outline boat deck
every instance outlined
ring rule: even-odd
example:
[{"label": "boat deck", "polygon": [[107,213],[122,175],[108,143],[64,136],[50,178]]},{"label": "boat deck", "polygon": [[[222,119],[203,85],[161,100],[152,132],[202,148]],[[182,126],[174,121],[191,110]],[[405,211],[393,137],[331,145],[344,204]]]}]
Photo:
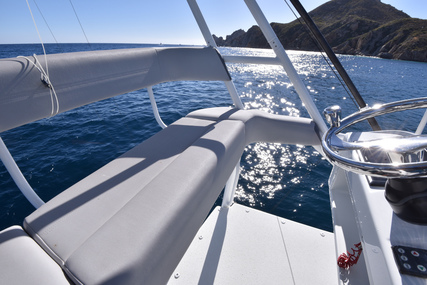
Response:
[{"label": "boat deck", "polygon": [[337,284],[338,280],[333,233],[324,231],[234,203],[229,209],[217,207],[210,215],[201,228],[178,266],[171,277],[168,284]]}]

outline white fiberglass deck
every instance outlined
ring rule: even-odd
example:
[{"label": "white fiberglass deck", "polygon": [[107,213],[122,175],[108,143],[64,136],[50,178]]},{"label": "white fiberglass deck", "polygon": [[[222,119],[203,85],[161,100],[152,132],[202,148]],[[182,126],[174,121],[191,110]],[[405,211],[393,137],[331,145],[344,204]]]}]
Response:
[{"label": "white fiberglass deck", "polygon": [[333,234],[237,204],[233,204],[229,209],[216,207],[199,231],[183,258],[171,277],[168,284],[338,284],[334,239]]}]

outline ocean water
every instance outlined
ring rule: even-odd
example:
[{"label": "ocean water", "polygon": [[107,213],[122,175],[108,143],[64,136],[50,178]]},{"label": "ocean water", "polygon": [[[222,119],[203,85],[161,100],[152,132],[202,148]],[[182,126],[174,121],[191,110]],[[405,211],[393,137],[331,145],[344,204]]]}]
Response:
[{"label": "ocean water", "polygon": [[[154,119],[146,90],[139,90],[86,106],[46,119],[2,133],[3,140],[31,185],[45,202],[54,196],[160,130]],[[326,230],[332,231],[327,183],[331,165],[312,147],[257,143],[247,147],[242,158],[241,174],[235,198],[236,202],[287,218]],[[343,55],[339,57],[367,103],[371,105],[427,95],[427,64]],[[258,108],[267,112],[292,116],[308,116],[292,85],[281,67],[237,64],[227,64],[246,109]],[[169,124],[192,111],[201,108],[232,105],[223,82],[171,82],[154,86],[154,90],[160,112],[165,123]],[[289,55],[319,109],[338,104],[343,108],[343,116],[349,115],[357,110],[351,99],[319,53],[310,52],[288,51]],[[23,219],[34,210],[15,185],[4,167],[0,162],[0,230],[14,224],[22,224]],[[419,110],[384,117],[379,119],[381,127],[414,130],[424,111]],[[147,45],[111,44],[57,44],[45,46],[48,53],[68,52],[86,50],[142,47]],[[20,55],[43,54],[40,45],[0,45],[0,58],[14,57]],[[271,50],[232,48],[219,48],[223,54],[273,56]],[[368,130],[366,123],[355,128]]]}]

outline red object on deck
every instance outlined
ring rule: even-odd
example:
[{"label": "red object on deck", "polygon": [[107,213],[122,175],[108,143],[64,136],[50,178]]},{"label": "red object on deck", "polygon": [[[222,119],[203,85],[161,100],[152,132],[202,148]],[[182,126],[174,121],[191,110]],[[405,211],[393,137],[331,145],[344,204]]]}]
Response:
[{"label": "red object on deck", "polygon": [[344,253],[339,256],[337,262],[338,266],[342,268],[347,269],[352,266],[356,264],[362,252],[362,249],[361,242],[358,243],[353,245],[357,248],[353,248],[350,250],[354,251],[350,254],[347,250],[347,254]]}]

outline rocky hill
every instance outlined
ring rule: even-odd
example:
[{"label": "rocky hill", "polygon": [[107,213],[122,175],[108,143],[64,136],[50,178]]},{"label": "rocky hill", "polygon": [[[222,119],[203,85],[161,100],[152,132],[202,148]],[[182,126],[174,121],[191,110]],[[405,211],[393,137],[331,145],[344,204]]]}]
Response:
[{"label": "rocky hill", "polygon": [[[376,56],[386,58],[427,62],[427,20],[413,18],[389,5],[382,3],[378,0],[332,0],[320,6],[309,13],[335,52],[345,54]],[[317,51],[318,49],[314,41],[309,35],[307,28],[298,19],[288,24],[271,23],[285,49]],[[253,25],[248,31],[238,30],[225,38],[213,36],[219,46],[249,47],[258,48],[269,48],[268,44],[258,27]]]}]

